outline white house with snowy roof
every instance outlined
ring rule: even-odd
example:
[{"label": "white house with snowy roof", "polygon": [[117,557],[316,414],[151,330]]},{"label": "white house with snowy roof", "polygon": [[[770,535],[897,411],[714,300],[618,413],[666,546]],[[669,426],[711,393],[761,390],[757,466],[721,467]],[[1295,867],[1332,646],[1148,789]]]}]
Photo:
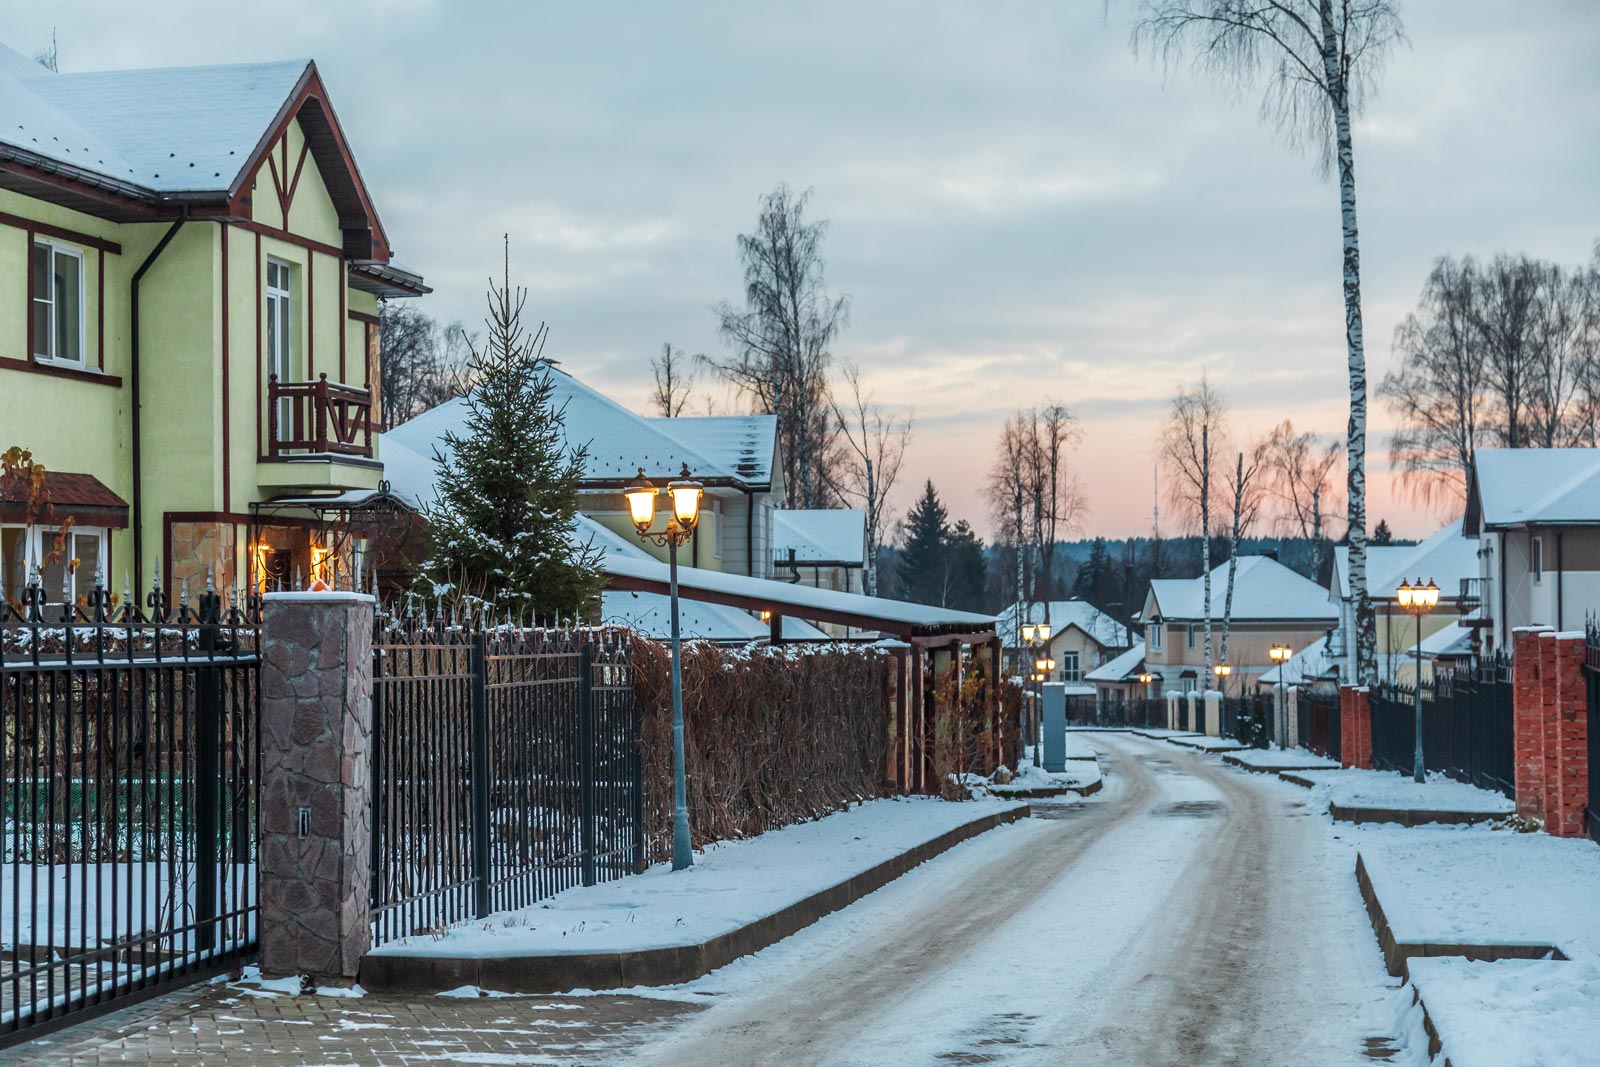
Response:
[{"label": "white house with snowy roof", "polygon": [[[1217,566],[1211,573],[1210,616],[1214,665],[1225,663],[1233,670],[1225,691],[1232,694],[1255,688],[1255,679],[1273,666],[1268,650],[1280,644],[1297,651],[1323,637],[1338,621],[1338,611],[1323,587],[1267,555],[1245,555]],[[1155,679],[1153,696],[1165,690],[1203,690],[1216,686],[1215,678],[1205,678],[1205,593],[1203,576],[1189,579],[1153,579],[1140,616],[1145,632],[1145,667]],[[1229,643],[1226,658],[1221,651],[1229,572],[1237,566],[1233,595]]]},{"label": "white house with snowy roof", "polygon": [[1047,623],[1052,627],[1048,655],[1058,664],[1048,680],[1081,683],[1085,675],[1128,648],[1134,639],[1134,633],[1127,625],[1087,600],[1074,598],[1047,602],[1013,603],[1001,612],[999,632],[1006,651],[1016,653],[1024,666],[1019,673],[1027,669],[1026,659],[1029,648],[1021,640],[1022,625]]},{"label": "white house with snowy roof", "polygon": [[1478,543],[1479,607],[1468,622],[1483,628],[1485,650],[1508,650],[1511,632],[1522,625],[1543,624],[1560,630],[1581,628],[1600,608],[1600,450],[1589,448],[1554,449],[1480,449],[1475,453],[1464,516],[1465,532]]},{"label": "white house with snowy roof", "polygon": [[[1460,621],[1475,611],[1481,602],[1477,541],[1463,534],[1463,522],[1457,519],[1417,544],[1369,546],[1367,556],[1367,595],[1375,613],[1379,677],[1409,682],[1415,675],[1415,651],[1419,640],[1418,619],[1399,608],[1395,594],[1402,581],[1433,580],[1441,590],[1438,606],[1421,620],[1421,638],[1424,643],[1424,679],[1431,676],[1433,658],[1457,658],[1457,649],[1464,635],[1470,647],[1470,635],[1460,633]],[[1328,598],[1340,611],[1340,623],[1325,648],[1336,675],[1347,684],[1354,678],[1352,654],[1354,647],[1356,604],[1349,578],[1349,546],[1336,546],[1329,582]],[[1434,634],[1449,630],[1453,638],[1435,640]]]}]

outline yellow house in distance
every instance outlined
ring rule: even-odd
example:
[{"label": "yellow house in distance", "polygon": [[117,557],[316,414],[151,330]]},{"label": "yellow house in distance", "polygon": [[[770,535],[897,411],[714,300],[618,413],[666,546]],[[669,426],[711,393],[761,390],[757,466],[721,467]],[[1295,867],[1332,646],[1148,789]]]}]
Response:
[{"label": "yellow house in distance", "polygon": [[[72,519],[76,573],[60,564],[40,576],[50,603],[83,596],[98,571],[115,592],[130,583],[143,595],[159,569],[169,596],[212,575],[219,587],[263,587],[292,575],[335,577],[354,566],[363,537],[336,503],[343,493],[375,489],[383,478],[375,431],[380,404],[378,301],[428,293],[421,278],[398,263],[315,64],[307,60],[230,66],[56,74],[0,45],[0,293],[10,306],[0,317],[0,447],[22,446],[46,467],[55,525]],[[22,528],[19,500],[0,500],[0,582],[14,600],[57,531]]]}]

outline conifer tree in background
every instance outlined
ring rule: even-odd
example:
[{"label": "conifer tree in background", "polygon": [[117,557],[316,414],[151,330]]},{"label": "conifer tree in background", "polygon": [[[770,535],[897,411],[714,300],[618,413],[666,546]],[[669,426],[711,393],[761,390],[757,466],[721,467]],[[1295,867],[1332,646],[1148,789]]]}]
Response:
[{"label": "conifer tree in background", "polygon": [[945,548],[946,566],[945,598],[940,605],[962,611],[983,612],[986,588],[987,566],[984,543],[966,519],[960,519],[952,528]]},{"label": "conifer tree in background", "polygon": [[434,454],[438,499],[424,510],[430,526],[431,553],[420,570],[436,587],[483,597],[543,619],[587,615],[601,588],[600,551],[594,544],[575,545],[578,489],[587,447],[567,448],[563,406],[556,406],[551,368],[541,355],[548,331],[542,323],[529,335],[519,319],[528,293],[510,287],[508,245],[504,281],[488,290],[487,340],[469,348],[466,371],[475,384],[464,398],[468,413],[462,433],[447,432]]},{"label": "conifer tree in background", "polygon": [[1369,539],[1369,543],[1374,546],[1387,546],[1392,544],[1393,538],[1392,532],[1386,520],[1380,519]]},{"label": "conifer tree in background", "polygon": [[924,492],[905,519],[899,571],[900,587],[905,598],[913,602],[938,605],[943,604],[946,582],[947,544],[950,534],[947,512],[930,480],[926,483]]}]

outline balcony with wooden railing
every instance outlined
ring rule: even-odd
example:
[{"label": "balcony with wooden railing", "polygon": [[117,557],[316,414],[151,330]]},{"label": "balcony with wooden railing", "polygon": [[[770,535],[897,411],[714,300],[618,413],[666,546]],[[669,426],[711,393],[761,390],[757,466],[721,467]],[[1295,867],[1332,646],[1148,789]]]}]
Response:
[{"label": "balcony with wooden railing", "polygon": [[373,458],[372,396],[370,389],[329,381],[325,372],[316,381],[282,382],[273,374],[268,382],[268,454],[270,458],[303,457],[319,455]]}]

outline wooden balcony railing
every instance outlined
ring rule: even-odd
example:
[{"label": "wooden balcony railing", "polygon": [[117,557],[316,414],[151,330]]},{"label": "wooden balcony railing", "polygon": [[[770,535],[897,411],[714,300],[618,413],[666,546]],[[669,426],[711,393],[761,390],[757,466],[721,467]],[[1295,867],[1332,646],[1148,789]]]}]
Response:
[{"label": "wooden balcony railing", "polygon": [[325,372],[314,382],[280,382],[275,374],[270,377],[268,386],[269,426],[268,442],[269,454],[274,457],[293,454],[321,454],[372,457],[371,393],[368,389],[328,381]]}]

